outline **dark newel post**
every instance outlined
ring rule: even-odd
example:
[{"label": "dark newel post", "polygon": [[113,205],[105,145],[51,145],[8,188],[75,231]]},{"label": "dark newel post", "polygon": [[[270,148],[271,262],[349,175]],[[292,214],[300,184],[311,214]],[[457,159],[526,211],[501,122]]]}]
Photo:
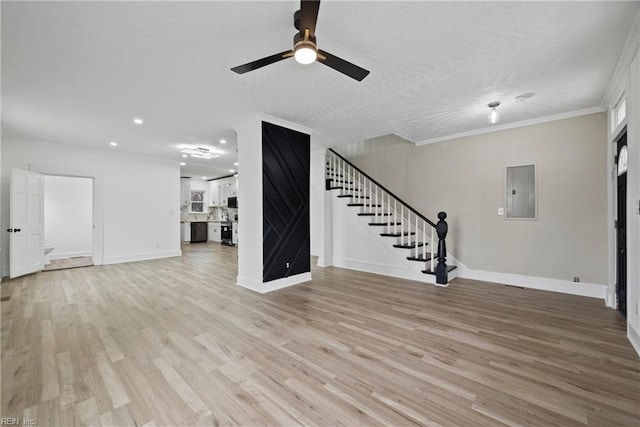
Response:
[{"label": "dark newel post", "polygon": [[436,281],[437,284],[448,284],[448,274],[446,262],[446,245],[445,241],[448,230],[448,225],[445,220],[447,216],[446,212],[438,212],[439,221],[436,225],[436,230],[439,241],[438,240],[437,257],[438,263],[435,269]]}]

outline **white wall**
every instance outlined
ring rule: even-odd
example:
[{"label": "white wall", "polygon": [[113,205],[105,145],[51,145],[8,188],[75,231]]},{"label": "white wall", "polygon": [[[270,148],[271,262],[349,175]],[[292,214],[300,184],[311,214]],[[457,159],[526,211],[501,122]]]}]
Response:
[{"label": "white wall", "polygon": [[93,248],[92,242],[93,228],[93,179],[86,178],[45,175],[44,180],[44,238],[45,244],[52,244],[56,247],[50,254],[50,259],[68,258],[78,256],[91,256]]},{"label": "white wall", "polygon": [[[418,147],[398,137],[388,136],[340,147],[339,151],[365,171],[432,220],[441,209],[448,213],[449,232],[447,249],[469,269],[572,281],[573,277],[579,277],[582,282],[604,285],[607,281],[606,242],[606,175],[606,115],[601,113],[436,143]],[[537,176],[538,219],[534,221],[508,220],[498,214],[498,207],[505,207],[505,166],[535,164]]]},{"label": "white wall", "polygon": [[[108,264],[180,255],[179,229],[180,171],[178,163],[170,160],[126,153],[115,150],[105,150],[5,136],[2,142],[2,226],[7,229],[9,221],[8,205],[10,172],[13,167],[53,175],[89,177],[94,178],[94,223],[96,227],[93,234],[94,250],[94,264]],[[8,251],[4,250],[3,255],[4,274],[8,274]],[[2,248],[8,248],[8,234],[3,233]]]}]

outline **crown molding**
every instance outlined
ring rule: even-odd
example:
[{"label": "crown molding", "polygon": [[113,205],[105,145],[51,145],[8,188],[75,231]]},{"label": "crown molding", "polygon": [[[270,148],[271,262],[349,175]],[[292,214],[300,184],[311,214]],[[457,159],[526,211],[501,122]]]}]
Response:
[{"label": "crown molding", "polygon": [[562,120],[587,115],[603,112],[605,110],[600,106],[580,110],[542,117],[495,126],[444,136],[415,142],[415,146],[420,146],[462,138],[517,128],[535,125],[553,121]]}]

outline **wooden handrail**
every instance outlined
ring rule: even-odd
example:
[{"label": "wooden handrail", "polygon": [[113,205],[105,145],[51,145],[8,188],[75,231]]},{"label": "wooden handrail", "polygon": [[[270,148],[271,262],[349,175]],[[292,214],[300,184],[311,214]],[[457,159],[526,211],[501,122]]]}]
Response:
[{"label": "wooden handrail", "polygon": [[435,228],[436,224],[424,216],[414,208],[400,198],[381,184],[360,169],[335,151],[330,148],[328,150],[348,164],[384,191],[386,192],[412,212],[417,216],[426,222],[430,225]]}]

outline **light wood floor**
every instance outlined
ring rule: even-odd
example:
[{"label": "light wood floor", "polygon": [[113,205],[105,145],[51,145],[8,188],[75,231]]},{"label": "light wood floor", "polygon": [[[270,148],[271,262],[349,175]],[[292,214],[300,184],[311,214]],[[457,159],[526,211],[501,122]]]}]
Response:
[{"label": "light wood floor", "polygon": [[43,271],[50,271],[63,269],[76,268],[84,267],[93,266],[93,259],[89,256],[84,257],[77,257],[61,259],[57,259],[51,260],[49,264],[44,267]]},{"label": "light wood floor", "polygon": [[2,417],[27,417],[39,425],[298,425],[439,425],[640,426],[640,360],[626,339],[622,317],[598,300],[456,279],[448,289],[335,268],[314,268],[312,282],[262,296],[235,286],[237,248],[215,244],[184,245],[184,257],[41,273],[1,283],[2,296],[12,297],[1,304]]}]

